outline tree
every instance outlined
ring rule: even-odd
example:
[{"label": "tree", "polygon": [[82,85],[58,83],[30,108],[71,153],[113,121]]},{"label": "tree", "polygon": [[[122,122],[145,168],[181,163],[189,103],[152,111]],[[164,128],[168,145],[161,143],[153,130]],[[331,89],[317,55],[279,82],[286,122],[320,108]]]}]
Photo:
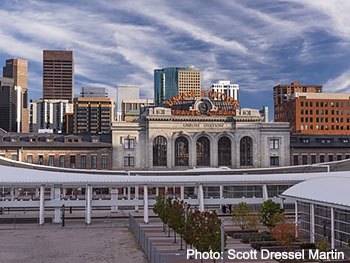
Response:
[{"label": "tree", "polygon": [[280,204],[276,203],[271,200],[268,200],[263,203],[260,213],[260,220],[263,225],[267,227],[271,230],[274,227],[279,223],[279,220],[283,219],[283,217],[284,209],[280,209]]},{"label": "tree", "polygon": [[165,222],[163,220],[161,215],[164,213],[165,203],[165,196],[163,195],[158,195],[156,198],[156,202],[154,206],[153,207],[153,212],[158,215],[163,223],[163,231],[165,231],[165,225],[164,227]]},{"label": "tree", "polygon": [[169,227],[173,229],[174,231],[174,243],[176,243],[176,233],[180,234],[181,238],[181,250],[182,248],[182,236],[184,232],[185,226],[185,209],[187,208],[187,204],[183,201],[178,201],[180,200],[174,199],[172,205],[172,209],[170,210],[169,219]]},{"label": "tree", "polygon": [[237,207],[233,207],[232,216],[232,221],[241,228],[241,230],[245,231],[248,227],[248,224],[251,213],[249,209],[248,204],[244,202],[240,202]]},{"label": "tree", "polygon": [[282,222],[275,226],[271,231],[273,237],[280,241],[282,245],[286,246],[289,248],[292,244],[292,243],[296,241],[297,236],[297,232],[298,230],[294,223],[286,223]]}]

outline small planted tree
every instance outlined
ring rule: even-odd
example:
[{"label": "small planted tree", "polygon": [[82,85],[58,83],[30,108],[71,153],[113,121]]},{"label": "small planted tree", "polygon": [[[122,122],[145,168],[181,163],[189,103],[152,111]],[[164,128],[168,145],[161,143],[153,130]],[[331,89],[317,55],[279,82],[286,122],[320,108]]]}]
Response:
[{"label": "small planted tree", "polygon": [[276,203],[271,200],[268,200],[263,203],[260,213],[260,220],[262,224],[270,229],[270,230],[278,224],[280,220],[284,219],[283,218],[284,209],[280,209],[280,204]]},{"label": "small planted tree", "polygon": [[182,236],[184,232],[185,224],[185,206],[187,206],[187,204],[182,201],[175,199],[174,201],[173,199],[172,209],[170,210],[169,219],[169,227],[173,229],[174,231],[174,243],[176,243],[176,233],[180,234],[181,238],[181,250],[182,248]]},{"label": "small planted tree", "polygon": [[164,195],[158,195],[156,198],[156,202],[154,206],[153,207],[153,212],[158,215],[163,223],[163,230],[165,233],[165,225],[164,221],[163,221],[161,216],[164,212],[163,213],[165,206],[165,199]]},{"label": "small planted tree", "polygon": [[236,225],[240,227],[242,231],[246,230],[248,226],[249,218],[251,215],[249,208],[247,203],[243,202],[240,202],[237,207],[233,207],[232,216],[232,220],[234,223]]},{"label": "small planted tree", "polygon": [[281,242],[281,244],[290,248],[290,247],[294,241],[295,242],[297,238],[297,232],[298,230],[294,223],[288,223],[282,222],[275,226],[271,231],[272,236]]}]

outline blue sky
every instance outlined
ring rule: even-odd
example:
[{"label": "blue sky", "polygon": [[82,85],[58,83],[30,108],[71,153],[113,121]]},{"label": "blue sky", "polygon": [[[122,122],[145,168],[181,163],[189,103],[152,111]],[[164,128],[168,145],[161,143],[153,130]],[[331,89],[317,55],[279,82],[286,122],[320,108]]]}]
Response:
[{"label": "blue sky", "polygon": [[271,115],[273,110],[272,87],[278,84],[287,84],[293,81],[299,81],[305,84],[324,84],[324,91],[333,92],[350,92],[350,0],[319,0],[261,1],[253,0],[185,1],[137,0],[133,1],[93,0],[76,1],[2,0],[0,4],[0,60],[3,66],[6,59],[16,57],[29,60],[29,98],[41,98],[42,88],[42,49],[69,49],[74,51],[75,67],[75,94],[78,94],[81,86],[104,86],[113,88],[118,84],[140,84],[142,97],[153,98],[153,69],[166,67],[194,65],[200,68],[202,73],[202,88],[207,89],[216,80],[229,80],[240,85],[240,106],[260,108],[264,105],[269,106]]}]

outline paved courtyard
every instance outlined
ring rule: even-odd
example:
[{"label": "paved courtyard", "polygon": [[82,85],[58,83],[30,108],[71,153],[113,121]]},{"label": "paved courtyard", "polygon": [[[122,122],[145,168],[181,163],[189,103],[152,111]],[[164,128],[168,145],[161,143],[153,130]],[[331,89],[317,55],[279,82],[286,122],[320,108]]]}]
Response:
[{"label": "paved courtyard", "polygon": [[148,262],[143,252],[133,234],[126,228],[104,228],[100,227],[96,228],[91,227],[87,228],[53,228],[44,226],[31,228],[8,230],[0,230],[1,241],[0,250],[0,262],[12,263],[13,262],[39,263],[43,262],[48,263],[52,262],[59,263],[63,262],[86,263],[102,262],[139,263],[146,263]]}]

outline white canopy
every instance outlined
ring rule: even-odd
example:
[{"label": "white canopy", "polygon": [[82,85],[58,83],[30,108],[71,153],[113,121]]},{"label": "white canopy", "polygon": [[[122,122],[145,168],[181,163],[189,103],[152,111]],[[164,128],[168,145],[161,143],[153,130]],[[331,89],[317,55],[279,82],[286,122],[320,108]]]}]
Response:
[{"label": "white canopy", "polygon": [[285,197],[289,197],[297,199],[302,199],[325,203],[329,203],[344,206],[350,207],[350,193],[349,189],[350,183],[350,172],[340,172],[338,173],[334,173],[334,176],[330,176],[322,177],[305,181],[295,185],[285,191],[281,196]]}]

